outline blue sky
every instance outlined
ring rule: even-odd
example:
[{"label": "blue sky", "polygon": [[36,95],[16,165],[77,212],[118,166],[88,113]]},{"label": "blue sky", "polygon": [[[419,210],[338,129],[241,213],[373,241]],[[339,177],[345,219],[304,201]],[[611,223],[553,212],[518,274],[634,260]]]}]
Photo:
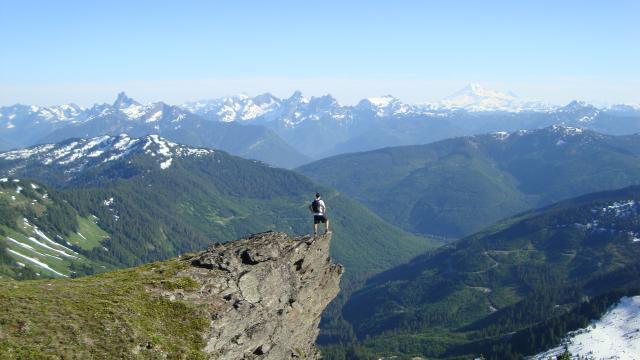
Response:
[{"label": "blue sky", "polygon": [[310,95],[331,93],[344,103],[352,103],[364,97],[390,93],[408,102],[435,101],[473,81],[502,91],[511,90],[523,98],[560,103],[576,98],[604,102],[640,102],[640,1],[634,1],[336,1],[330,0],[318,1],[58,1],[0,0],[0,106],[17,102],[43,104],[73,101],[83,104],[111,101],[117,91],[124,90],[143,101],[163,100],[176,103],[191,99],[207,98],[243,92],[251,95],[267,91],[286,97],[297,88]]}]

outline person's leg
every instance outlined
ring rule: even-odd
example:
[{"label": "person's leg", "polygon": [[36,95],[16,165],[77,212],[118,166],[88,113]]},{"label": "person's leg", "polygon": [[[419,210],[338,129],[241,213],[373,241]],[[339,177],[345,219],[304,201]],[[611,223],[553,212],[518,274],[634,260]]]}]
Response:
[{"label": "person's leg", "polygon": [[314,235],[317,234],[317,229],[318,225],[317,222],[314,221],[313,228],[313,233]]},{"label": "person's leg", "polygon": [[325,233],[326,233],[330,232],[329,220],[327,219],[325,223]]}]

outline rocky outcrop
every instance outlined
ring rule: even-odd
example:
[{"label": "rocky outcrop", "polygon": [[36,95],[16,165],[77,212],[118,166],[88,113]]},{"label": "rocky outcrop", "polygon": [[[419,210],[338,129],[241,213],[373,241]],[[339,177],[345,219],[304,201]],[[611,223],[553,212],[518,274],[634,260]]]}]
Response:
[{"label": "rocky outcrop", "polygon": [[329,257],[329,245],[332,235],[306,236],[291,239],[286,233],[269,232],[255,235],[229,243],[216,245],[204,252],[184,259],[192,265],[177,275],[187,276],[198,283],[198,290],[185,292],[178,290],[163,292],[163,296],[204,305],[211,317],[211,321],[204,351],[212,359],[319,359],[319,353],[314,344],[319,331],[318,327],[321,313],[327,305],[338,293],[342,267],[332,263]]}]

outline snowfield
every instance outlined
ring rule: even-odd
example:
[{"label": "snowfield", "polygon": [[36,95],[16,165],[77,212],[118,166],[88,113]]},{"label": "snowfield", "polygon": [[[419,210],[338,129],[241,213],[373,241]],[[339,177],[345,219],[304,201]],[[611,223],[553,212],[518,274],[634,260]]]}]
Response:
[{"label": "snowfield", "polygon": [[[589,327],[568,334],[568,348],[575,359],[579,356],[596,359],[636,360],[640,358],[640,296],[623,297],[618,304],[613,307],[600,319],[592,323]],[[564,351],[563,345],[536,355],[529,359],[533,360],[542,360],[553,359]]]}]

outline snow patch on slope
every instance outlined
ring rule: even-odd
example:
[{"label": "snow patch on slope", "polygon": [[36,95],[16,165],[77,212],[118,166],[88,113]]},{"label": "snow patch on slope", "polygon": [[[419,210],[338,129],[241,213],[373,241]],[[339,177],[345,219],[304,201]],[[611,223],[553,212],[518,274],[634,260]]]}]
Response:
[{"label": "snow patch on slope", "polygon": [[57,271],[53,269],[46,264],[42,262],[35,258],[30,257],[26,255],[20,253],[11,249],[7,249],[7,251],[14,255],[26,260],[34,264],[39,267],[47,270],[59,276],[64,277],[68,277],[68,276]]},{"label": "snow patch on slope", "polygon": [[608,204],[591,208],[592,219],[585,223],[574,223],[572,226],[578,229],[592,233],[600,233],[619,234],[626,235],[633,243],[640,242],[640,234],[637,230],[637,223],[640,212],[640,205],[635,199],[628,200],[614,201]]},{"label": "snow patch on slope", "polygon": [[582,128],[568,126],[560,125],[553,125],[549,128],[551,132],[552,132],[563,135],[572,136],[579,135],[584,133],[584,129]]},{"label": "snow patch on slope", "polygon": [[7,236],[5,239],[12,243],[17,245],[24,249],[26,249],[40,256],[45,257],[51,257],[59,260],[63,260],[60,257],[43,253],[39,252],[34,248],[31,246],[18,241],[12,238]]},{"label": "snow patch on slope", "polygon": [[[640,296],[624,297],[600,319],[594,322],[588,327],[568,334],[567,343],[568,349],[575,359],[579,356],[597,359],[633,360],[640,358]],[[531,360],[544,360],[555,357],[563,352],[565,348],[561,346],[533,356]]]},{"label": "snow patch on slope", "polygon": [[492,135],[495,139],[500,140],[505,140],[509,138],[511,134],[509,132],[501,131],[497,131],[499,132],[494,132]]},{"label": "snow patch on slope", "polygon": [[171,166],[172,162],[173,159],[171,158],[168,159],[160,163],[160,168],[164,170],[165,169],[169,168]]}]

